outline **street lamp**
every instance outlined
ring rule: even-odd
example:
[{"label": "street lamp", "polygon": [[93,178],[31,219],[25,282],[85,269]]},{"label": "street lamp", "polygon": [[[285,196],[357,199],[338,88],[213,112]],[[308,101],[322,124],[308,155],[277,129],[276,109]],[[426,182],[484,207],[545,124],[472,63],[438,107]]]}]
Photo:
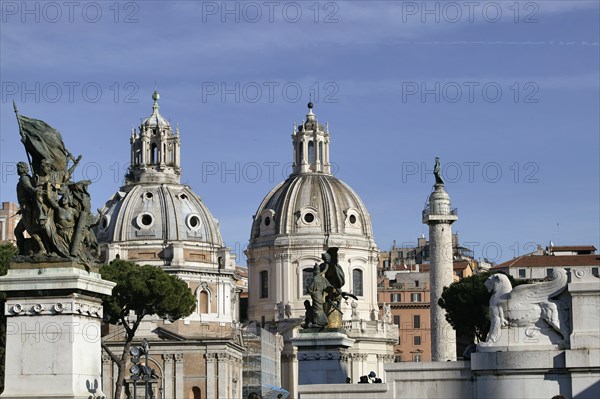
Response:
[{"label": "street lamp", "polygon": [[[145,391],[145,399],[153,399],[150,395],[150,390],[152,381],[158,378],[154,370],[148,366],[148,355],[150,347],[148,342],[144,337],[141,346],[134,346],[130,348],[131,362],[132,360],[133,365],[130,369],[131,375],[131,379],[134,384],[134,399],[137,399],[137,381],[142,380],[144,381]],[[145,356],[145,364],[141,364],[140,359],[142,355]]]}]

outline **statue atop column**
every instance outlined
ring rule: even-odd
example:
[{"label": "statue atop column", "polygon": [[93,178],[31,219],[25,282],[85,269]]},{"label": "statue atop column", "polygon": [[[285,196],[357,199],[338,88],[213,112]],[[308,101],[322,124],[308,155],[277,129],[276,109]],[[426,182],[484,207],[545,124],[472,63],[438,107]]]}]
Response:
[{"label": "statue atop column", "polygon": [[[17,261],[43,262],[63,259],[77,262],[88,268],[96,268],[98,245],[91,229],[96,221],[91,212],[91,200],[87,188],[91,182],[87,180],[74,182],[71,177],[82,156],[75,158],[65,147],[60,132],[42,121],[24,116],[19,114],[15,104],[13,103],[18,122],[20,135],[29,163],[19,162],[16,167],[20,178],[17,187],[17,197],[20,208],[21,219],[15,229],[19,254]],[[25,231],[32,238],[25,238]]]},{"label": "statue atop column", "polygon": [[436,182],[436,186],[438,184],[444,185],[444,181],[441,174],[441,170],[439,157],[435,157],[434,174]]},{"label": "statue atop column", "polygon": [[313,271],[314,276],[308,290],[312,300],[310,310],[307,309],[305,328],[342,328],[342,321],[341,300],[350,297],[356,300],[359,299],[352,294],[341,291],[345,283],[345,274],[338,262],[338,247],[331,247],[321,255],[323,262],[314,266]]}]

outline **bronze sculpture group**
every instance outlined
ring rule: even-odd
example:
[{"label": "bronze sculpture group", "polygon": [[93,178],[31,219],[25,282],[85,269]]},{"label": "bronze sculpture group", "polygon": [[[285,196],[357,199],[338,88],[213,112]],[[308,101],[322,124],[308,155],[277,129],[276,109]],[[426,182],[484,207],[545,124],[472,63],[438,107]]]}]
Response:
[{"label": "bronze sculpture group", "polygon": [[342,268],[338,263],[338,248],[332,247],[322,254],[323,263],[314,265],[313,272],[313,279],[308,288],[308,292],[312,298],[312,303],[305,302],[306,314],[304,328],[341,328],[342,315],[341,306],[341,300],[350,297],[357,299],[354,295],[342,291],[345,281],[345,276]]},{"label": "bronze sculpture group", "polygon": [[19,162],[17,168],[19,179],[17,186],[17,198],[19,203],[21,219],[14,230],[20,255],[18,260],[37,262],[59,260],[67,260],[74,261],[88,268],[95,268],[98,251],[98,243],[91,229],[96,221],[91,212],[91,200],[88,190],[89,180],[74,182],[71,178],[82,156],[75,158],[65,147],[60,132],[42,121],[20,115],[15,107],[21,139],[26,151],[29,163]]}]

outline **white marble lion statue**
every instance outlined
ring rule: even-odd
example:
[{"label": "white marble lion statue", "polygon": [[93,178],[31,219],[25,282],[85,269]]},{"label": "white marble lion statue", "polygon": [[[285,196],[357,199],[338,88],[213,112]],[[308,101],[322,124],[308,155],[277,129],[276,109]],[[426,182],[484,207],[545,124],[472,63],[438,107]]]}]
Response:
[{"label": "white marble lion statue", "polygon": [[542,319],[562,336],[563,342],[568,341],[569,332],[568,328],[559,316],[557,304],[549,299],[559,295],[567,287],[567,272],[561,268],[554,268],[552,272],[553,280],[531,284],[524,284],[513,288],[507,276],[501,273],[494,274],[486,280],[485,285],[489,292],[493,293],[489,305],[489,309],[491,325],[486,341],[487,344],[498,342],[501,332],[501,328],[506,326],[523,327],[535,326]]}]

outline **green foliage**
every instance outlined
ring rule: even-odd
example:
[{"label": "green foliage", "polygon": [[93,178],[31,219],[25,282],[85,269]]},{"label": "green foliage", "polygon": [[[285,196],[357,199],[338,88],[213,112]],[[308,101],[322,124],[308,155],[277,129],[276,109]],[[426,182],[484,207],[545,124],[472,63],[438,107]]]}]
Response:
[{"label": "green foliage", "polygon": [[[140,266],[134,263],[122,260],[116,260],[100,268],[101,278],[117,283],[113,290],[112,295],[103,297],[104,315],[107,321],[112,324],[120,323],[125,330],[126,336],[121,357],[116,356],[104,341],[102,346],[116,364],[118,369],[117,379],[115,383],[115,392],[114,397],[120,398],[125,377],[125,367],[130,356],[129,349],[139,326],[144,316],[154,314],[173,321],[191,314],[195,309],[196,301],[194,296],[185,282],[175,276],[170,275],[160,268],[148,265]],[[130,324],[126,317],[129,315],[130,311],[134,311],[137,317],[135,321]]]},{"label": "green foliage", "polygon": [[114,324],[122,320],[132,309],[140,319],[146,315],[155,314],[163,318],[167,318],[173,321],[191,314],[195,308],[195,298],[185,282],[175,276],[170,275],[160,268],[148,265],[142,266],[123,260],[118,260],[102,266],[100,270],[102,278],[117,283],[112,295],[104,298],[104,311],[109,323]]},{"label": "green foliage", "polygon": [[491,273],[485,272],[464,278],[452,284],[448,287],[444,287],[442,295],[438,302],[439,306],[446,310],[446,319],[453,327],[456,331],[457,335],[467,337],[472,343],[475,337],[481,341],[485,340],[490,327],[489,314],[489,300],[491,296],[484,284]]},{"label": "green foliage", "polygon": [[10,259],[18,253],[17,247],[11,243],[0,243],[0,276],[5,275],[9,267]]},{"label": "green foliage", "polygon": [[[472,343],[476,337],[479,341],[484,341],[488,334],[490,325],[489,314],[489,301],[492,294],[488,292],[484,284],[488,277],[495,273],[483,272],[462,279],[452,284],[448,287],[444,287],[442,295],[438,302],[439,306],[446,310],[446,319],[453,327],[456,331],[458,336],[466,337]],[[513,287],[523,283],[522,281],[515,281],[509,274],[508,277]]]}]

